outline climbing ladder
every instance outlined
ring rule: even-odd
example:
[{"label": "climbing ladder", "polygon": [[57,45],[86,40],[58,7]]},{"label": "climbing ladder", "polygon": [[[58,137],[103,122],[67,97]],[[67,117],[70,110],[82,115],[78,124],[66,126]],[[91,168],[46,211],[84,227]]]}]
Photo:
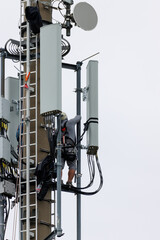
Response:
[{"label": "climbing ladder", "polygon": [[37,65],[37,51],[38,45],[37,41],[37,36],[31,33],[29,25],[25,18],[25,7],[30,5],[30,0],[22,0],[20,6],[20,47],[21,51],[20,56],[20,82],[21,80],[20,89],[20,120],[19,143],[19,172],[20,177],[19,182],[19,210],[20,218],[19,216],[20,224],[20,239],[24,239],[28,240],[33,239],[38,240],[37,231],[37,195],[36,191],[37,183],[34,174],[37,164]]},{"label": "climbing ladder", "polygon": [[[18,193],[19,201],[19,224],[20,234],[19,239],[22,240],[38,240],[38,224],[46,225],[47,223],[42,220],[38,219],[38,214],[37,192],[36,193],[37,186],[37,182],[34,174],[37,164],[37,90],[38,66],[38,36],[34,34],[30,31],[29,23],[26,21],[25,14],[25,10],[26,6],[30,6],[32,1],[28,0],[21,0],[20,9],[20,50],[21,48],[20,57],[20,82],[21,80],[20,89],[20,120],[19,143],[19,189]],[[56,204],[54,199],[55,197],[55,193],[52,199],[48,200],[52,205],[52,228],[56,227],[54,224],[56,216],[55,214]]]}]

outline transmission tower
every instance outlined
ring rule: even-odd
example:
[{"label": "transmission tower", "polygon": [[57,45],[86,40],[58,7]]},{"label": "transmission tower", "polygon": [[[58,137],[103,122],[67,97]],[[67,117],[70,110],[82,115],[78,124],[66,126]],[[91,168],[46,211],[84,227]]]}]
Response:
[{"label": "transmission tower", "polygon": [[[19,207],[19,240],[51,240],[64,235],[61,220],[61,192],[63,191],[77,195],[77,240],[81,240],[81,195],[95,195],[101,188],[103,183],[103,179],[97,153],[98,149],[98,61],[88,61],[86,87],[82,90],[81,83],[81,70],[83,62],[94,56],[89,57],[85,60],[76,62],[75,64],[65,63],[63,59],[70,51],[70,43],[62,36],[62,29],[69,38],[71,35],[72,27],[77,25],[86,31],[89,31],[95,28],[97,24],[97,15],[92,6],[85,2],[81,2],[74,6],[74,10],[72,12],[73,0],[65,0],[59,1],[47,0],[43,1],[27,0],[20,0],[20,41],[9,39],[4,47],[0,52],[0,74],[1,78],[0,91],[0,179],[0,238],[4,239],[5,232],[8,216],[7,204],[13,196],[15,200],[13,202],[14,208]],[[62,167],[61,158],[63,148],[67,149],[68,145],[62,146],[61,120],[62,108],[62,69],[76,72],[76,115],[81,115],[81,105],[82,95],[87,104],[87,120],[84,124],[83,134],[81,127],[81,122],[77,123],[76,134],[77,141],[73,149],[77,151],[77,187],[69,187],[61,182],[61,173]],[[8,78],[4,87],[5,78],[4,74],[6,58],[20,61],[20,67],[18,79]],[[84,187],[81,186],[81,151],[83,147],[86,150],[90,175],[90,182]],[[83,190],[88,188],[93,184],[95,176],[95,162],[99,171],[100,179],[100,184],[97,190],[90,192]],[[57,10],[64,18],[63,22],[52,23],[52,13]],[[39,169],[48,171],[47,177],[39,182]],[[85,148],[81,144],[82,138],[87,131],[87,143]],[[15,142],[12,130],[17,127],[17,145],[13,143]],[[15,88],[15,94],[11,94],[12,88]],[[55,139],[55,150],[53,147],[53,139]]]}]

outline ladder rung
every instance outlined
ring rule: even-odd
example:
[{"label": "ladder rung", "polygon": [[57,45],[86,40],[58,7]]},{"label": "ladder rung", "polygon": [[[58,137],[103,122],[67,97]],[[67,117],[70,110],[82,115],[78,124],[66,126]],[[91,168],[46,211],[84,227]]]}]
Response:
[{"label": "ladder rung", "polygon": [[35,143],[31,143],[30,146],[35,146],[37,144]]},{"label": "ladder rung", "polygon": [[30,122],[35,122],[37,120],[35,119],[31,119]]},{"label": "ladder rung", "polygon": [[34,86],[38,84],[35,83],[31,83],[30,86]]},{"label": "ladder rung", "polygon": [[[29,87],[37,85],[36,83],[30,83]],[[26,86],[24,85],[19,86],[22,88],[23,88]],[[32,89],[29,90],[31,91]],[[33,92],[34,91],[32,91],[32,92]]]},{"label": "ladder rung", "polygon": [[[36,218],[36,214],[35,216],[30,216],[29,219],[35,219]],[[27,220],[26,216],[25,218],[21,218],[20,220],[22,221]]]},{"label": "ladder rung", "polygon": [[[29,110],[35,110],[37,108],[35,107],[30,107]],[[21,109],[20,111],[22,112],[28,110],[26,109]],[[23,122],[25,122],[24,120]]]},{"label": "ladder rung", "polygon": [[[37,132],[35,131],[31,131],[30,134],[35,134]],[[21,136],[28,134],[26,133],[21,133]]]},{"label": "ladder rung", "polygon": [[[25,172],[27,170],[25,169],[21,169],[20,172]],[[31,171],[36,169],[36,167],[31,168],[28,170],[32,170]]]},{"label": "ladder rung", "polygon": [[36,231],[36,228],[30,228],[30,231]]},{"label": "ladder rung", "polygon": [[[32,180],[30,180],[29,183],[34,183],[35,182],[36,184],[36,179]],[[23,184],[27,183],[27,181],[21,181],[21,184]]]},{"label": "ladder rung", "polygon": [[[33,143],[29,144],[29,146],[35,146],[36,144],[37,143]],[[27,145],[21,145],[22,149],[24,147],[27,147]]]},{"label": "ladder rung", "polygon": [[36,190],[35,192],[31,192],[28,194],[33,195],[35,194],[36,196],[37,194]]},{"label": "ladder rung", "polygon": [[[30,99],[31,98],[37,97],[37,95],[30,95]],[[26,99],[26,97],[21,97],[20,100],[22,100]],[[23,84],[23,86],[24,86],[24,85]]]},{"label": "ladder rung", "polygon": [[[27,74],[25,73],[20,73],[21,76],[25,76]],[[31,71],[30,74],[32,74],[36,73],[36,71]]]},{"label": "ladder rung", "polygon": [[22,148],[28,146],[26,145],[21,145],[20,147]]},{"label": "ladder rung", "polygon": [[22,209],[28,207],[25,205],[19,207]]},{"label": "ladder rung", "polygon": [[[36,204],[31,204],[28,206],[32,207],[36,207],[38,205]],[[25,205],[23,206],[19,207],[22,209],[28,207]]]},{"label": "ladder rung", "polygon": [[[20,194],[20,197],[26,196],[27,194],[28,193],[24,193]],[[35,194],[36,196],[37,192],[30,192],[29,195],[34,195]]]},{"label": "ladder rung", "polygon": [[[30,51],[38,49],[35,47],[30,47]],[[27,49],[23,49],[23,52],[27,51]],[[24,63],[28,61],[26,61],[21,61],[21,63]],[[31,59],[30,61],[32,61]],[[35,60],[36,60],[36,59],[35,58]]]},{"label": "ladder rung", "polygon": [[[32,119],[28,121],[32,122],[35,122],[37,120],[35,119]],[[20,124],[26,123],[25,122],[25,121],[21,121]]]},{"label": "ladder rung", "polygon": [[[37,156],[35,155],[31,155],[30,158],[32,159],[33,158]],[[22,157],[21,160],[27,159],[27,157]]]},{"label": "ladder rung", "polygon": [[20,194],[19,197],[20,197],[26,196],[26,193],[22,193],[24,194]]},{"label": "ladder rung", "polygon": [[[30,183],[36,183],[37,182],[36,179],[33,179],[28,182]],[[26,184],[27,183],[26,179],[25,181],[21,181],[21,184]],[[25,173],[24,170],[23,173]]]},{"label": "ladder rung", "polygon": [[[30,36],[30,40],[31,39],[35,38],[36,40],[36,35],[34,36]],[[27,37],[22,37],[21,39],[23,42],[23,39],[27,39]]]},{"label": "ladder rung", "polygon": [[36,71],[32,71],[32,72],[29,73],[32,74],[36,73]]},{"label": "ladder rung", "polygon": [[36,202],[35,204],[30,204],[30,208],[31,207],[37,206]]},{"label": "ladder rung", "polygon": [[[35,59],[31,59],[30,62],[35,62],[37,60]],[[21,64],[26,63],[28,62],[26,61],[21,61]]]}]

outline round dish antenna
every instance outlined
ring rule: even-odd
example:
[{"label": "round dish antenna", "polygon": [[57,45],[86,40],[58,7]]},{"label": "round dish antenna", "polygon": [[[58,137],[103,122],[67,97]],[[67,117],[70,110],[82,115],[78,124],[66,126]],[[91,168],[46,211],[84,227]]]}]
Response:
[{"label": "round dish antenna", "polygon": [[98,20],[97,14],[93,7],[89,4],[85,2],[81,2],[75,5],[73,12],[73,16],[74,20],[78,26],[84,30],[88,31],[94,29],[96,27]]}]

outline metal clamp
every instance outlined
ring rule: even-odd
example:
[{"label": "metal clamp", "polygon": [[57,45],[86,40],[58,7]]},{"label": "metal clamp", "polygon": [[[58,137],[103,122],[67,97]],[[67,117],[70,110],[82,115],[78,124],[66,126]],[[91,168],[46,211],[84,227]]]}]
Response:
[{"label": "metal clamp", "polygon": [[82,89],[83,97],[83,101],[86,101],[88,97],[88,93],[89,87],[86,87]]}]

